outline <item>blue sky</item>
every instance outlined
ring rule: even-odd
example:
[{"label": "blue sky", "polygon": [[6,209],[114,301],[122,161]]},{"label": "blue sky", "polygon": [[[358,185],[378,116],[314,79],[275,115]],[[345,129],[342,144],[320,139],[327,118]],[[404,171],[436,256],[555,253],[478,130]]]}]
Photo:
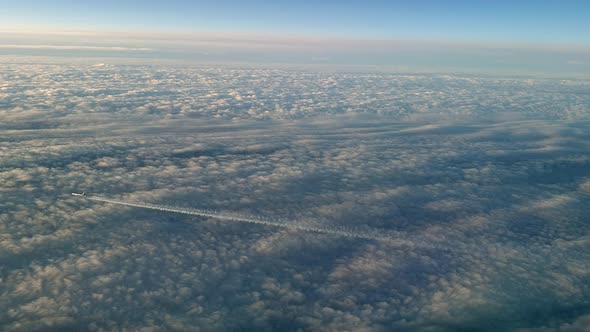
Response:
[{"label": "blue sky", "polygon": [[178,0],[156,1],[150,0],[136,1],[132,0],[74,1],[59,0],[55,1],[3,1],[3,25],[17,24],[72,28],[127,29],[149,29],[159,31],[207,31],[267,33],[374,38],[389,38],[409,40],[475,41],[482,42],[519,42],[553,44],[584,44],[590,42],[590,21],[587,16],[590,11],[590,1],[553,0],[533,1],[477,1],[453,0],[439,1],[427,0],[405,1],[331,1],[287,1],[283,0],[267,1],[192,1]]},{"label": "blue sky", "polygon": [[115,56],[119,57],[181,59],[200,62],[235,62],[389,66],[400,70],[439,71],[455,70],[517,73],[530,72],[590,75],[590,19],[590,0],[504,1],[425,0],[405,1],[331,1],[240,1],[222,0],[214,1],[154,0],[52,1],[0,1],[0,55]]}]

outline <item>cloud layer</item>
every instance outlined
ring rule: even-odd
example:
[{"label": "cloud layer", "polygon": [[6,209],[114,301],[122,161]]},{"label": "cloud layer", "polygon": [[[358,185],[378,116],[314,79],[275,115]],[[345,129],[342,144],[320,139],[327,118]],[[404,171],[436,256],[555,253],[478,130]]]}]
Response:
[{"label": "cloud layer", "polygon": [[[587,331],[589,319],[590,275],[589,229],[590,159],[587,82],[388,74],[338,73],[201,67],[13,64],[1,68],[0,207],[0,328],[7,331],[74,330],[213,331],[242,330],[363,331],[452,331],[456,330]],[[403,236],[406,246],[194,217],[77,200],[68,194],[77,190],[123,199],[266,216],[280,220],[303,220],[326,226],[380,229]]]}]

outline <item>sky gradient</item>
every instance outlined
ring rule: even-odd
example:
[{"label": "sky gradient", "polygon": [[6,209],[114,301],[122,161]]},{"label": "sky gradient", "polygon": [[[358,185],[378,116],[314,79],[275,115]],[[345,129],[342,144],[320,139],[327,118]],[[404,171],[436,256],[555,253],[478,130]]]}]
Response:
[{"label": "sky gradient", "polygon": [[590,35],[581,32],[590,30],[590,24],[586,14],[590,11],[590,3],[586,1],[503,1],[465,1],[461,0],[441,1],[424,0],[414,1],[271,1],[187,1],[183,0],[161,1],[60,1],[7,1],[2,5],[4,13],[4,25],[33,25],[72,28],[131,29],[181,31],[219,31],[324,35],[346,37],[387,38],[419,40],[455,40],[468,41],[587,44],[590,40]]},{"label": "sky gradient", "polygon": [[109,56],[141,58],[182,59],[187,61],[271,63],[391,66],[416,70],[456,69],[488,71],[564,73],[590,73],[590,35],[582,32],[590,31],[590,22],[586,16],[590,9],[590,3],[586,1],[471,1],[320,1],[206,1],[93,1],[83,2],[62,0],[53,2],[37,1],[1,2],[0,22],[0,55],[42,55]]}]

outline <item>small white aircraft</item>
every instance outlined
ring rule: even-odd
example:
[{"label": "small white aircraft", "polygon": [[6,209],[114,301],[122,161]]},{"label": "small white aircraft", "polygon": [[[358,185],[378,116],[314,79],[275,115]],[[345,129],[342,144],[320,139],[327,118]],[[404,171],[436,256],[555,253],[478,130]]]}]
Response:
[{"label": "small white aircraft", "polygon": [[81,197],[85,196],[85,192],[81,192],[83,193],[71,193],[72,196],[77,196]]}]

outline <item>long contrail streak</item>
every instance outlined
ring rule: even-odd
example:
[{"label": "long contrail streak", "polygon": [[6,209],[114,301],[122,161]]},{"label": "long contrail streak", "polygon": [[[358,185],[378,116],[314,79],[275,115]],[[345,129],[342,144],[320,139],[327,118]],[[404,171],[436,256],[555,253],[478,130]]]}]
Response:
[{"label": "long contrail streak", "polygon": [[396,236],[395,237],[376,230],[372,231],[342,228],[338,228],[327,226],[320,226],[305,222],[284,222],[249,216],[244,216],[220,213],[199,209],[159,205],[142,202],[132,202],[106,198],[98,196],[90,196],[83,194],[73,194],[76,196],[90,200],[131,207],[141,208],[197,216],[213,218],[220,220],[250,223],[278,227],[289,229],[328,234],[353,238],[384,241],[403,246],[415,247],[417,243],[414,241],[403,240]]}]

